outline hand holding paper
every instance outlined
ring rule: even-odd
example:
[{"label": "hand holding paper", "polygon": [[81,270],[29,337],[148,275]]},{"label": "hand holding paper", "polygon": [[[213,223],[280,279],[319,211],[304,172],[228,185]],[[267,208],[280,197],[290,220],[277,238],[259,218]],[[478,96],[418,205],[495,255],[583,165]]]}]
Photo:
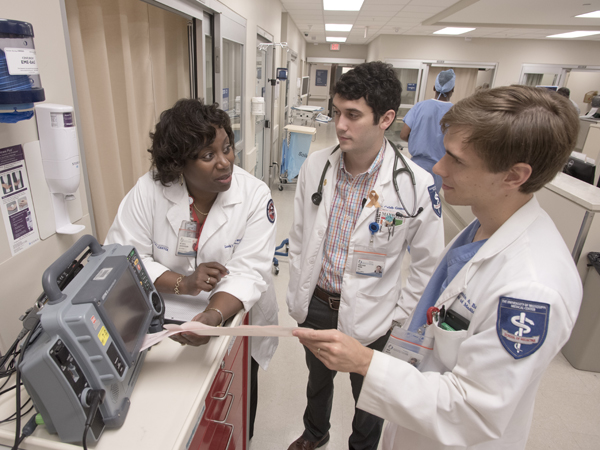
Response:
[{"label": "hand holding paper", "polygon": [[203,324],[199,322],[191,321],[180,325],[168,324],[164,326],[165,330],[157,333],[146,335],[140,352],[160,342],[164,339],[175,334],[185,332],[190,332],[202,336],[259,336],[290,337],[294,335],[291,333],[299,327],[284,327],[272,325],[266,326],[243,325],[235,327],[214,327]]}]

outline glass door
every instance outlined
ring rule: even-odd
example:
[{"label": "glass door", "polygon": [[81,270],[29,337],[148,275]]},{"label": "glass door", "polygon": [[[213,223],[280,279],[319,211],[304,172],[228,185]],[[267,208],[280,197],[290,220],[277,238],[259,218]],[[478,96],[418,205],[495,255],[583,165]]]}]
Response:
[{"label": "glass door", "polygon": [[197,97],[204,100],[205,104],[211,104],[215,102],[214,93],[214,80],[215,76],[214,67],[214,41],[213,36],[214,32],[213,15],[204,11],[202,19],[194,19],[195,26],[196,46],[196,79],[197,85],[196,89]]},{"label": "glass door", "polygon": [[533,86],[541,85],[548,86],[562,86],[567,72],[561,66],[555,65],[529,64],[523,64],[520,79],[520,84],[524,85]]},{"label": "glass door", "polygon": [[[255,115],[255,136],[256,158],[256,166],[249,172],[253,173],[258,178],[264,181],[264,173],[263,166],[265,150],[269,146],[265,139],[267,134],[265,129],[266,119],[266,115]],[[269,72],[267,62],[267,54],[270,50],[257,44],[256,57],[256,76],[254,97],[263,97],[266,108],[267,81],[269,77]],[[257,40],[258,44],[269,42],[261,35],[257,35]]]},{"label": "glass door", "polygon": [[246,36],[246,20],[232,11],[224,8],[221,13],[215,13],[214,28],[214,66],[215,76],[214,91],[215,101],[219,103],[221,108],[228,113],[231,120],[235,143],[235,164],[245,168],[244,114],[245,114],[244,87],[245,74],[244,59]]}]

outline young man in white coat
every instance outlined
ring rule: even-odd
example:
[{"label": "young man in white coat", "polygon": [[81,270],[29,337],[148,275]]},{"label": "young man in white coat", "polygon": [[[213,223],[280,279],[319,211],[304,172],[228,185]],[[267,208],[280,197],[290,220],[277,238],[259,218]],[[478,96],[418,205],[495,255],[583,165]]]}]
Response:
[{"label": "young man in white coat", "polygon": [[[440,202],[431,175],[399,154],[384,137],[384,132],[393,122],[400,103],[401,85],[391,66],[379,61],[359,65],[342,76],[336,85],[333,106],[339,145],[316,152],[309,157],[301,169],[295,196],[294,219],[289,242],[290,274],[287,301],[290,314],[301,326],[316,329],[338,329],[354,337],[363,345],[378,349],[383,348],[394,320],[402,322],[408,317],[421,295],[443,248],[443,228]],[[335,373],[323,365],[310,351],[305,350],[309,375],[303,435],[288,448],[306,450],[321,447],[329,440],[330,417]],[[349,449],[376,449],[384,420],[356,408],[349,443]],[[411,259],[409,274],[402,289],[401,269],[402,260],[408,245]],[[353,397],[358,400],[363,376],[351,374]]]},{"label": "young man in white coat", "polygon": [[[450,204],[471,206],[476,219],[448,245],[419,303],[408,321],[393,333],[408,341],[424,343],[420,348],[400,345],[407,357],[398,357],[364,348],[352,338],[336,331],[300,331],[294,334],[329,368],[366,375],[358,407],[390,420],[383,439],[383,449],[478,449],[525,449],[533,414],[535,395],[545,369],[567,341],[578,314],[582,293],[581,281],[569,251],[551,219],[533,196],[561,170],[576,142],[579,124],[576,112],[565,98],[544,89],[522,86],[512,86],[480,91],[457,103],[442,119],[446,154],[433,168],[442,178],[445,198]],[[407,360],[413,355],[419,362],[416,367]],[[389,341],[392,347],[401,342]]]}]

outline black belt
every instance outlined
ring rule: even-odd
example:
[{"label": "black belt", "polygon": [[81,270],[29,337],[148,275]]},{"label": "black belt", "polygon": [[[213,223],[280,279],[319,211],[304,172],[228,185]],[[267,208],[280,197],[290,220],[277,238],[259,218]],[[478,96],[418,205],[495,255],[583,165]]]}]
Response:
[{"label": "black belt", "polygon": [[316,285],[313,295],[325,303],[333,310],[338,311],[340,303],[340,294],[331,293],[323,289]]}]

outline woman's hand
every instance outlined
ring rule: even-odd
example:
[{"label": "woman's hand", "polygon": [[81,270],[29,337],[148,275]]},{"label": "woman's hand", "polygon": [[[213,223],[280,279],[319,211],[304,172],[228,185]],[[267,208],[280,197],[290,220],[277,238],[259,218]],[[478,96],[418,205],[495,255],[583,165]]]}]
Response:
[{"label": "woman's hand", "polygon": [[[209,342],[211,336],[200,336],[193,333],[179,333],[169,337],[173,340],[183,345],[187,345],[198,346],[203,345]],[[209,310],[196,315],[192,320],[211,326],[218,326],[221,322],[221,317],[215,310]]]},{"label": "woman's hand", "polygon": [[301,343],[305,346],[322,362],[331,370],[343,372],[351,372],[366,376],[373,354],[373,350],[364,346],[354,338],[348,336],[337,330],[324,330],[298,329],[293,331],[293,335],[299,338]]},{"label": "woman's hand", "polygon": [[209,262],[207,263],[201,263],[191,275],[183,277],[179,289],[181,294],[196,296],[202,291],[211,291],[221,279],[229,273],[225,266],[217,262]]}]

